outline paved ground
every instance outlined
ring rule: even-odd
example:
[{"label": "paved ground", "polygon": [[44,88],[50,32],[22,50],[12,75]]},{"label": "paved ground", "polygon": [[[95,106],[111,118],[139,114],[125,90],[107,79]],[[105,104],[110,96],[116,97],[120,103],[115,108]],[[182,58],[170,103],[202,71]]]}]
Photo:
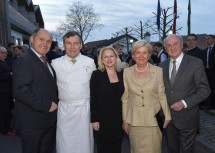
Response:
[{"label": "paved ground", "polygon": [[[201,116],[200,133],[197,137],[196,145],[195,150],[196,150],[195,153],[215,153],[215,112],[207,111],[201,111]],[[21,146],[19,138],[15,136],[11,137],[7,136],[0,136],[0,153],[21,153]],[[129,141],[127,137],[124,137],[122,147],[122,153],[130,153]],[[167,151],[165,138],[164,137],[162,153],[168,153]]]},{"label": "paved ground", "polygon": [[196,147],[197,153],[215,153],[215,112],[213,111],[201,111],[200,114],[201,118],[200,119],[200,133],[197,137]]}]

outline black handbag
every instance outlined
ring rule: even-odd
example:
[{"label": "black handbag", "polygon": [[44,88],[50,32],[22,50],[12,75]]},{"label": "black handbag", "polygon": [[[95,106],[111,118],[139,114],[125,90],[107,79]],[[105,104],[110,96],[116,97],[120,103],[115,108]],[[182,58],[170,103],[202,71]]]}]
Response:
[{"label": "black handbag", "polygon": [[163,125],[165,121],[164,114],[162,109],[160,109],[160,110],[155,116],[157,120],[157,122],[161,132],[163,131]]}]

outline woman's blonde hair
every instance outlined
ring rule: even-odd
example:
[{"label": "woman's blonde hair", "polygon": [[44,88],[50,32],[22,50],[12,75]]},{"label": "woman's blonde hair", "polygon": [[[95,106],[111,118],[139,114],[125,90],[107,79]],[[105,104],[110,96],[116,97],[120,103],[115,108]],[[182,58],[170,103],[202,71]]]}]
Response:
[{"label": "woman's blonde hair", "polygon": [[105,67],[103,63],[102,62],[102,58],[104,51],[109,50],[113,51],[114,55],[115,55],[116,59],[115,69],[118,71],[119,71],[118,66],[119,62],[119,58],[117,53],[115,49],[113,47],[109,46],[108,47],[104,47],[100,50],[98,60],[98,69],[103,72],[104,70],[105,72]]},{"label": "woman's blonde hair", "polygon": [[149,50],[149,54],[152,54],[153,51],[152,46],[151,44],[144,40],[139,40],[135,42],[134,42],[131,49],[132,54],[134,54],[134,53],[138,48],[143,47],[147,47]]}]

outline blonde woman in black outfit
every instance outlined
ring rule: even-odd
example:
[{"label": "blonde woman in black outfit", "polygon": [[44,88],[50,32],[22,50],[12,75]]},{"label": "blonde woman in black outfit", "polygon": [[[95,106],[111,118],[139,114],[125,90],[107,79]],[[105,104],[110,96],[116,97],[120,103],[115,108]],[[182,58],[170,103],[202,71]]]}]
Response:
[{"label": "blonde woman in black outfit", "polygon": [[121,153],[121,142],[123,134],[122,125],[122,106],[121,97],[124,91],[122,72],[117,72],[118,57],[117,53],[114,48],[110,47],[106,47],[101,49],[98,61],[99,66],[97,70],[93,72],[90,83],[91,101],[90,105],[91,109],[91,120],[94,132],[94,137],[96,141],[97,145],[97,153]]}]

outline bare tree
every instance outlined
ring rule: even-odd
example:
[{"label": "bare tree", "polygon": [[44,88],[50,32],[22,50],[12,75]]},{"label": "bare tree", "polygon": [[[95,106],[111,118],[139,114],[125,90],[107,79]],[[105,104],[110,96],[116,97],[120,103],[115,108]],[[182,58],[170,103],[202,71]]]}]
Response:
[{"label": "bare tree", "polygon": [[98,30],[104,26],[101,24],[99,24],[100,18],[99,14],[95,13],[95,12],[94,8],[92,4],[85,4],[80,1],[76,1],[71,4],[73,5],[69,5],[69,8],[66,14],[66,22],[61,24],[58,28],[58,31],[60,28],[60,30],[65,32],[70,30],[74,30],[80,33],[83,43],[91,36],[93,31],[96,30]]},{"label": "bare tree", "polygon": [[[173,15],[175,14],[171,13],[168,12],[172,11],[173,12],[173,7],[168,7],[165,9],[161,9],[161,18],[160,16],[161,21],[160,32],[160,38],[159,38],[163,43],[163,41],[171,30],[172,30],[173,22]],[[159,33],[157,28],[156,21],[154,22],[154,26],[151,27],[151,28],[153,32],[152,34],[157,34]],[[176,32],[177,32],[182,29],[182,27],[178,27],[176,30]],[[157,14],[155,12],[151,12],[156,16],[153,17],[157,18]],[[179,17],[180,16],[175,17],[178,19]]]},{"label": "bare tree", "polygon": [[132,32],[134,31],[133,27],[129,26],[131,27],[125,27],[119,31],[112,34],[114,37],[118,37],[118,36],[127,34],[132,35],[134,34]]},{"label": "bare tree", "polygon": [[140,20],[140,24],[135,24],[131,26],[125,27],[121,30],[115,33],[112,34],[114,35],[112,36],[117,37],[121,35],[128,34],[136,38],[143,39],[146,33],[151,33],[151,29],[153,22],[152,24],[151,20],[147,19],[147,20],[143,22],[141,21]]},{"label": "bare tree", "polygon": [[140,21],[140,24],[139,25],[137,24],[133,26],[134,32],[133,32],[135,37],[142,39],[143,39],[145,34],[147,33],[151,33],[150,29],[151,30],[150,26],[151,28],[152,25],[151,20],[148,19],[144,22]]}]

